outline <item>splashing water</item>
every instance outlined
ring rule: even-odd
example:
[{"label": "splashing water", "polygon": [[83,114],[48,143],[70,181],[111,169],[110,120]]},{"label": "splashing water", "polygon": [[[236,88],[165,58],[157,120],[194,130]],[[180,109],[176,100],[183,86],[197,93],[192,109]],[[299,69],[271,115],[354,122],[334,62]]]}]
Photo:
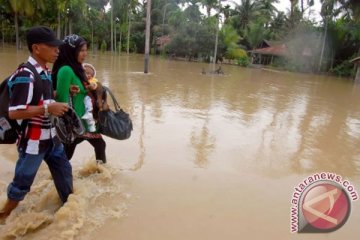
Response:
[{"label": "splashing water", "polygon": [[[56,239],[63,240],[80,239],[85,239],[95,230],[103,225],[108,219],[115,218],[121,218],[124,214],[126,210],[126,201],[129,195],[124,192],[125,185],[117,184],[122,177],[119,170],[107,165],[98,164],[93,159],[77,169],[73,169],[74,179],[74,193],[70,195],[68,200],[62,207],[50,175],[46,168],[40,169],[36,180],[32,187],[31,191],[0,227],[0,239],[37,239],[41,240]],[[2,197],[0,201],[0,207],[5,203],[6,195],[3,186],[0,189]]]}]

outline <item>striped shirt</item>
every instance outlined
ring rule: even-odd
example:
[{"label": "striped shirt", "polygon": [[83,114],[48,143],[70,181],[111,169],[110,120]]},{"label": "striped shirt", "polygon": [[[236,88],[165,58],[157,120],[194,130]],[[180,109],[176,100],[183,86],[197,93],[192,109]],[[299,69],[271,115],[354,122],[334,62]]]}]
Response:
[{"label": "striped shirt", "polygon": [[[20,139],[20,147],[24,148],[26,153],[31,154],[37,154],[40,152],[46,151],[50,139],[57,135],[54,127],[53,127],[49,118],[43,115],[39,115],[29,119],[25,129],[24,139]],[[34,83],[35,77],[31,70],[23,67],[18,69],[11,77],[8,83],[10,92],[9,108],[9,112],[28,108],[32,100],[34,92]],[[30,56],[28,60],[36,69],[42,80],[43,92],[40,101],[36,104],[41,107],[44,103],[48,104],[54,102],[54,99],[52,87],[51,73],[48,69],[44,69],[39,65],[35,59]],[[21,124],[22,120],[18,120],[18,123]]]}]

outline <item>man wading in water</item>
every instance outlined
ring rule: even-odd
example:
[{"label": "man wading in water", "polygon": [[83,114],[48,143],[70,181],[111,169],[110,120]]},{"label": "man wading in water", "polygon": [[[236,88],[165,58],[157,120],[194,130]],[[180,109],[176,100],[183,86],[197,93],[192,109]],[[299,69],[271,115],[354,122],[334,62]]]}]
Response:
[{"label": "man wading in water", "polygon": [[[27,33],[27,42],[30,54],[28,61],[36,70],[41,77],[40,85],[34,82],[40,80],[30,69],[23,67],[16,70],[9,82],[10,97],[9,102],[9,118],[16,119],[27,122],[22,127],[22,134],[18,141],[18,146],[19,158],[16,164],[15,171],[15,175],[7,190],[8,199],[3,207],[0,211],[0,220],[6,218],[25,196],[29,191],[43,158],[48,166],[61,201],[65,203],[73,190],[72,168],[64,151],[64,147],[57,137],[55,130],[49,118],[50,115],[61,116],[68,110],[67,104],[56,102],[54,100],[51,77],[51,73],[46,66],[47,63],[54,63],[59,53],[58,47],[63,42],[55,38],[55,33],[47,27],[33,27]],[[40,89],[41,97],[37,103],[33,104],[32,99]]]}]

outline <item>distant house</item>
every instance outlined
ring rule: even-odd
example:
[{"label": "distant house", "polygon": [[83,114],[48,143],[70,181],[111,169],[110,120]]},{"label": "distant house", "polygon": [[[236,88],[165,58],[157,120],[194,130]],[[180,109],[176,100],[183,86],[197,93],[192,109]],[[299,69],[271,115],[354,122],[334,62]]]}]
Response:
[{"label": "distant house", "polygon": [[285,43],[275,43],[268,41],[264,40],[260,46],[260,48],[249,51],[251,55],[251,63],[254,64],[258,64],[265,65],[272,64],[275,58],[279,58],[286,57],[288,54],[288,49]]},{"label": "distant house", "polygon": [[352,63],[354,63],[357,68],[357,72],[355,78],[355,82],[360,83],[360,56],[356,58],[355,58],[349,61]]},{"label": "distant house", "polygon": [[280,41],[275,41],[263,40],[258,46],[258,48],[263,48],[277,46],[282,44],[282,42]]},{"label": "distant house", "polygon": [[[291,52],[287,44],[287,43],[276,41],[271,41],[263,40],[261,44],[260,43],[259,48],[252,50],[248,51],[251,55],[252,64],[256,64],[265,65],[273,64],[275,59],[288,58],[290,58],[292,53]],[[306,59],[309,59],[313,57],[313,54],[311,48],[304,46],[297,54],[296,56],[299,57]],[[308,63],[309,65],[310,61],[304,61]]]},{"label": "distant house", "polygon": [[171,39],[169,35],[163,35],[165,36],[157,37],[156,39],[156,43],[157,47],[162,47],[166,45],[171,42]]},{"label": "distant house", "polygon": [[165,46],[171,42],[171,37],[168,35],[163,35],[165,36],[157,37],[155,40],[155,50],[158,55],[161,51],[163,51]]}]

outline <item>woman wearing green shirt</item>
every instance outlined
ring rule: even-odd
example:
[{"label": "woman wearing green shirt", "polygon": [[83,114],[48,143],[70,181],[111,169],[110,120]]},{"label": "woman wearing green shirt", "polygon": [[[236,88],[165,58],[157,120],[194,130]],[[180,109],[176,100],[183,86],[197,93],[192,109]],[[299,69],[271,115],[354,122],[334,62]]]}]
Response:
[{"label": "woman wearing green shirt", "polygon": [[[54,64],[53,69],[52,77],[54,89],[56,90],[56,101],[70,103],[79,117],[83,116],[85,112],[85,108],[84,99],[87,93],[85,86],[87,83],[87,79],[82,64],[84,62],[87,55],[87,43],[82,37],[72,34],[64,38],[64,44],[60,46],[60,52],[58,57]],[[69,159],[71,159],[74,153],[76,146],[83,141],[86,140],[94,147],[96,158],[96,160],[100,160],[104,163],[106,163],[106,156],[105,152],[106,144],[100,133],[94,133],[86,132],[84,135],[77,137],[73,143],[69,144],[65,144],[65,150]],[[85,127],[87,126],[86,121],[82,121]]]}]

